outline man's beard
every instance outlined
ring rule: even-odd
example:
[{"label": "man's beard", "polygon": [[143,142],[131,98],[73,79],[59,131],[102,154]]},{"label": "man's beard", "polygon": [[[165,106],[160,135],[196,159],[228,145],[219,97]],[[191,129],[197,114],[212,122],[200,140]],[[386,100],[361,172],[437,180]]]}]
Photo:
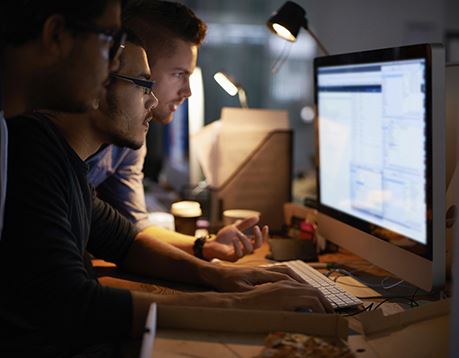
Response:
[{"label": "man's beard", "polygon": [[165,125],[169,124],[173,119],[173,113],[166,111],[163,113],[159,111],[159,108],[155,108],[155,109],[151,111],[151,115],[153,119],[153,121],[160,124]]},{"label": "man's beard", "polygon": [[128,136],[123,136],[118,133],[114,133],[111,135],[111,139],[109,144],[113,144],[119,147],[126,147],[135,150],[139,149],[143,144],[143,142],[141,143],[138,142],[133,139],[126,137]]},{"label": "man's beard", "polygon": [[[119,127],[115,127],[115,130],[107,131],[107,135],[109,143],[105,144],[112,144],[121,147],[126,147],[135,150],[139,149],[143,145],[143,141],[139,143],[139,142],[129,136],[130,127],[128,124],[127,129],[119,129]],[[123,112],[119,107],[117,101],[112,95],[107,98],[108,111],[107,116],[113,121],[129,123],[129,120]]]}]

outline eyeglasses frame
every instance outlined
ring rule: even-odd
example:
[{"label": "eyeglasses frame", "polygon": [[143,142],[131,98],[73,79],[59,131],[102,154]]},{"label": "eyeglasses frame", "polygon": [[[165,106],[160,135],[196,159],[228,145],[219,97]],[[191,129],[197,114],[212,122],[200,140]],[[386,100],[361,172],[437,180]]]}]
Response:
[{"label": "eyeglasses frame", "polygon": [[95,33],[103,40],[110,43],[109,54],[109,60],[112,61],[120,55],[125,46],[126,38],[126,33],[121,29],[115,30],[111,30],[105,29],[95,24],[89,23],[75,22],[69,24],[69,27],[77,31]]},{"label": "eyeglasses frame", "polygon": [[129,76],[119,74],[115,73],[111,73],[110,76],[113,78],[128,81],[144,89],[144,94],[147,95],[151,94],[156,83],[155,81],[151,80],[141,79]]}]

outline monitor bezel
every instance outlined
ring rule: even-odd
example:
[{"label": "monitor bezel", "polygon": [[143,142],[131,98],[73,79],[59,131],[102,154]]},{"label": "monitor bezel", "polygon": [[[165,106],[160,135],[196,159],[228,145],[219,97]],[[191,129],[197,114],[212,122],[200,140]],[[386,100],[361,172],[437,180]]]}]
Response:
[{"label": "monitor bezel", "polygon": [[[433,129],[431,120],[433,112],[432,95],[432,60],[430,44],[415,45],[389,48],[342,54],[316,58],[314,62],[314,89],[315,111],[316,165],[317,200],[318,210],[322,213],[386,242],[395,242],[401,239],[407,240],[411,245],[400,247],[429,260],[433,259],[433,241],[434,233],[432,212],[433,208],[433,178],[435,174],[433,168],[433,157],[434,153],[432,133]],[[427,241],[425,245],[404,235],[366,221],[326,205],[321,200],[320,171],[319,132],[318,81],[318,69],[326,67],[380,63],[416,59],[425,59],[425,107],[426,171],[426,237]]]}]

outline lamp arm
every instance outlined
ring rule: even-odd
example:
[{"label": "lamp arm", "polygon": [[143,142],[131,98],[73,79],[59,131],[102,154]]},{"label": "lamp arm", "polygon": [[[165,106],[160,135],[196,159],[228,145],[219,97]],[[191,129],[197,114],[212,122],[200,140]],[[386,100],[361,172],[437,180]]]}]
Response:
[{"label": "lamp arm", "polygon": [[324,46],[320,41],[316,35],[309,29],[308,24],[306,18],[305,18],[303,23],[302,26],[311,36],[319,47],[322,52],[327,56],[329,55],[329,53]]},{"label": "lamp arm", "polygon": [[247,98],[245,90],[241,87],[239,87],[238,90],[238,95],[240,104],[242,108],[248,108],[248,105]]}]

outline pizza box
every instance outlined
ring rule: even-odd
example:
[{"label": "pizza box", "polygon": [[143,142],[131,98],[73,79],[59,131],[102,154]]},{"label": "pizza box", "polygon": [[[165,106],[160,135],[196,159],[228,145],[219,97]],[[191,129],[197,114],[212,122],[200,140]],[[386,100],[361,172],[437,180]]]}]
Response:
[{"label": "pizza box", "polygon": [[356,347],[359,345],[364,346],[366,350],[372,352],[378,357],[402,357],[406,358],[415,357],[448,357],[448,351],[450,299],[445,299],[439,301],[428,303],[416,308],[411,309],[395,314],[384,316],[381,310],[372,311],[363,313],[357,316],[362,328],[363,336],[352,337],[350,345]]},{"label": "pizza box", "polygon": [[193,307],[169,306],[159,305],[157,313],[157,328],[153,351],[155,357],[217,357],[221,358],[246,357],[253,357],[260,353],[263,347],[265,338],[269,333],[281,331],[317,336],[338,344],[342,344],[347,341],[348,333],[348,324],[346,319],[336,314],[299,313],[279,311],[271,311]]}]

